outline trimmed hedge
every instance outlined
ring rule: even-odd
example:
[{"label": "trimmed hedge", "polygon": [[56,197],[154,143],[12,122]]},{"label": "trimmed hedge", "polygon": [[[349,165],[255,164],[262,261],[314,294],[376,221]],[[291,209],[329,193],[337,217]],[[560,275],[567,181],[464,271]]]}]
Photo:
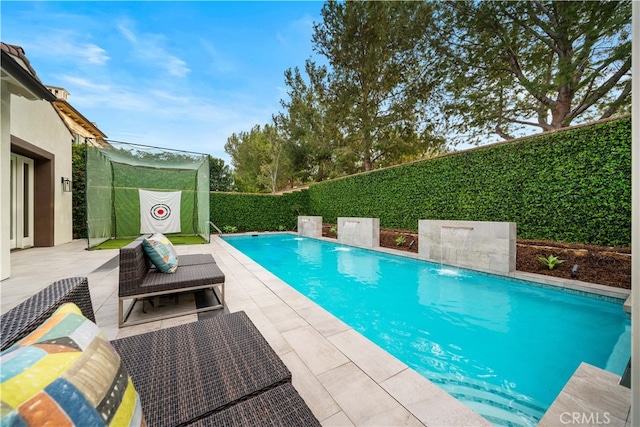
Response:
[{"label": "trimmed hedge", "polygon": [[320,215],[325,222],[335,223],[338,217],[378,217],[382,227],[416,230],[420,219],[438,219],[516,222],[518,238],[547,240],[608,246],[630,246],[631,236],[631,118],[623,118],[484,147],[427,160],[315,184],[306,191],[277,196],[228,193],[212,193],[211,218],[218,226],[233,225],[241,231],[258,230],[274,230],[282,225],[293,228],[297,214]]},{"label": "trimmed hedge", "polygon": [[86,197],[86,148],[85,144],[72,144],[72,222],[73,238],[87,238],[87,233]]},{"label": "trimmed hedge", "polygon": [[238,231],[263,231],[284,229],[291,230],[297,228],[297,215],[306,215],[309,203],[307,190],[279,195],[272,195],[237,193],[211,192],[210,197],[211,204],[210,211],[211,221],[221,229],[226,226],[236,227]]},{"label": "trimmed hedge", "polygon": [[310,211],[312,215],[322,215],[325,222],[336,222],[337,217],[378,217],[382,227],[416,229],[418,219],[438,219],[516,222],[518,239],[538,239],[610,246],[629,246],[631,239],[631,118],[623,118],[615,120],[490,146],[314,185],[309,188]]}]

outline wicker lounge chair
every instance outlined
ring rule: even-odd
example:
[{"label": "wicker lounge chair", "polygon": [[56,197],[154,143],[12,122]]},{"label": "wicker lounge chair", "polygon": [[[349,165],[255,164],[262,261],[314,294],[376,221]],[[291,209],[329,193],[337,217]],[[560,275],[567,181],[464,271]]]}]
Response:
[{"label": "wicker lounge chair", "polygon": [[[176,272],[171,274],[162,273],[153,267],[144,250],[141,239],[137,239],[120,249],[119,262],[119,326],[127,326],[187,314],[224,308],[224,287],[225,277],[210,254],[199,254],[183,255],[179,260],[179,266]],[[211,289],[215,293],[215,287],[220,288],[219,304],[198,309],[162,316],[157,316],[132,322],[125,323],[138,300],[156,296],[186,292],[204,289]],[[126,312],[124,312],[124,300],[133,300]]]},{"label": "wicker lounge chair", "polygon": [[[264,426],[320,426],[318,421],[292,385],[290,372],[243,311],[201,321],[120,339],[111,342],[123,362],[140,397],[143,413],[148,426],[167,426],[190,425],[202,426],[223,425]],[[0,323],[2,350],[6,349],[35,329],[61,305],[66,302],[75,302],[87,318],[95,319],[86,278],[71,278],[56,282],[2,316]]]}]

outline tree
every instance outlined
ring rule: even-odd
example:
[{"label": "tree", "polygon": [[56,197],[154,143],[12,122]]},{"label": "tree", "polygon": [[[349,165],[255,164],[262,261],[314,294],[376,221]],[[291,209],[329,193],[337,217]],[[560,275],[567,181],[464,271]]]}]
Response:
[{"label": "tree", "polygon": [[225,164],[224,160],[210,156],[209,157],[210,181],[210,191],[231,191],[233,188],[233,177],[232,172],[229,166]]},{"label": "tree", "polygon": [[435,17],[427,34],[431,34],[431,45],[441,62],[437,68],[445,80],[444,112],[453,127],[460,132],[470,132],[472,137],[494,133],[506,139],[532,126],[547,131],[569,126],[576,121],[587,121],[629,111],[631,95],[631,6],[629,1],[537,1],[490,1],[438,2]]},{"label": "tree", "polygon": [[375,164],[384,165],[396,163],[407,157],[419,157],[427,154],[435,147],[441,147],[444,140],[431,138],[419,95],[424,96],[424,85],[422,93],[414,90],[412,83],[420,66],[420,52],[424,50],[424,29],[431,16],[432,3],[423,2],[383,2],[351,1],[342,3],[331,1],[324,5],[321,12],[323,21],[314,25],[313,43],[315,51],[328,59],[331,68],[326,79],[329,108],[328,117],[336,122],[339,131],[343,137],[338,141],[342,144],[334,150],[334,157],[338,162],[346,159],[355,163],[362,170],[371,170]]},{"label": "tree", "polygon": [[281,167],[285,162],[282,155],[283,147],[283,140],[274,125],[266,124],[263,129],[258,124],[248,132],[242,132],[238,135],[234,133],[227,141],[225,145],[225,151],[230,155],[234,169],[233,176],[236,188],[240,191],[249,192],[275,192],[281,183],[282,179],[280,172]]},{"label": "tree", "polygon": [[282,180],[282,172],[283,166],[287,163],[283,153],[285,141],[276,125],[272,125],[266,124],[263,130],[263,138],[265,142],[264,146],[266,151],[265,160],[260,169],[259,182],[263,183],[263,186],[267,188],[273,193],[277,191]]},{"label": "tree", "polygon": [[281,100],[281,105],[287,111],[277,115],[273,120],[281,130],[286,140],[285,145],[285,154],[289,160],[292,169],[291,178],[291,185],[295,181],[306,182],[310,180],[319,181],[342,174],[334,160],[334,149],[341,136],[337,130],[336,123],[329,115],[326,89],[324,82],[327,76],[327,67],[319,66],[309,59],[304,66],[308,81],[304,78],[298,67],[285,71],[285,83],[288,88],[289,101]]},{"label": "tree", "polygon": [[261,131],[259,125],[255,125],[249,132],[244,131],[237,134],[232,134],[227,140],[225,147],[225,151],[230,155],[233,168],[233,177],[235,186],[239,191],[246,192],[258,192],[261,190],[257,178],[260,167],[263,161],[261,157],[258,136]]}]

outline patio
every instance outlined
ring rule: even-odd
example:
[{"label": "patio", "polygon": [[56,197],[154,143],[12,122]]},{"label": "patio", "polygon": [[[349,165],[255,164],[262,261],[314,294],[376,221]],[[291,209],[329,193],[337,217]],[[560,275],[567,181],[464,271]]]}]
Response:
[{"label": "patio", "polygon": [[[177,246],[178,254],[211,253],[226,276],[226,311],[245,311],[292,373],[294,386],[323,425],[490,425],[487,421],[374,344],[216,236],[212,236],[210,245]],[[196,321],[197,314],[173,318],[119,329],[117,325],[117,287],[118,281],[117,250],[87,251],[84,239],[51,248],[36,248],[11,252],[12,277],[1,282],[2,295],[1,304],[3,313],[57,279],[73,276],[88,276],[97,323],[111,340],[148,331]],[[631,400],[627,389],[600,380],[610,398],[613,392],[620,392],[616,412],[610,408],[596,409],[607,413],[612,425],[628,426],[628,406],[620,403]],[[573,388],[562,402],[559,414],[576,410],[585,411],[584,399]],[[582,388],[595,398],[604,395],[588,381]],[[554,425],[554,419],[545,418],[548,425]],[[190,304],[189,298],[183,298],[181,304]]]}]

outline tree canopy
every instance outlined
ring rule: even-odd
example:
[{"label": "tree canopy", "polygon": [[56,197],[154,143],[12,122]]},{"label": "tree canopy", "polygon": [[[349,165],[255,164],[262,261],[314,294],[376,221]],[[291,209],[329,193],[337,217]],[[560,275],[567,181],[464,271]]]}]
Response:
[{"label": "tree canopy", "polygon": [[282,100],[281,103],[286,113],[281,113],[274,118],[280,129],[285,133],[286,143],[286,153],[291,161],[292,174],[291,179],[303,182],[311,181],[319,181],[339,175],[344,171],[345,167],[337,161],[336,148],[341,137],[336,124],[332,119],[327,100],[327,91],[324,83],[327,76],[327,67],[318,65],[309,59],[305,65],[307,81],[298,67],[285,71],[285,80],[289,101]]},{"label": "tree canopy", "polygon": [[233,188],[233,174],[231,168],[225,164],[224,160],[210,156],[209,155],[210,183],[210,191],[231,191]]},{"label": "tree canopy", "polygon": [[335,120],[343,137],[341,145],[346,154],[352,155],[361,170],[371,170],[376,162],[382,165],[396,164],[409,157],[421,157],[440,147],[443,141],[432,137],[421,103],[412,83],[421,67],[418,52],[424,49],[424,29],[431,17],[431,2],[372,2],[364,1],[334,2],[325,3],[321,12],[323,21],[314,25],[313,44],[314,51],[328,59],[330,70],[326,78],[330,116]]},{"label": "tree canopy", "polygon": [[257,125],[248,132],[240,132],[229,137],[225,146],[225,151],[230,155],[234,171],[233,176],[236,190],[246,192],[273,192],[282,187],[288,161],[282,154],[284,147],[284,140],[275,125],[266,124],[262,127]]},{"label": "tree canopy", "polygon": [[443,81],[443,111],[453,129],[478,135],[494,133],[506,139],[531,127],[546,131],[629,111],[631,95],[631,5],[629,1],[537,1],[438,2],[430,27],[430,47],[440,60],[437,68]]}]

